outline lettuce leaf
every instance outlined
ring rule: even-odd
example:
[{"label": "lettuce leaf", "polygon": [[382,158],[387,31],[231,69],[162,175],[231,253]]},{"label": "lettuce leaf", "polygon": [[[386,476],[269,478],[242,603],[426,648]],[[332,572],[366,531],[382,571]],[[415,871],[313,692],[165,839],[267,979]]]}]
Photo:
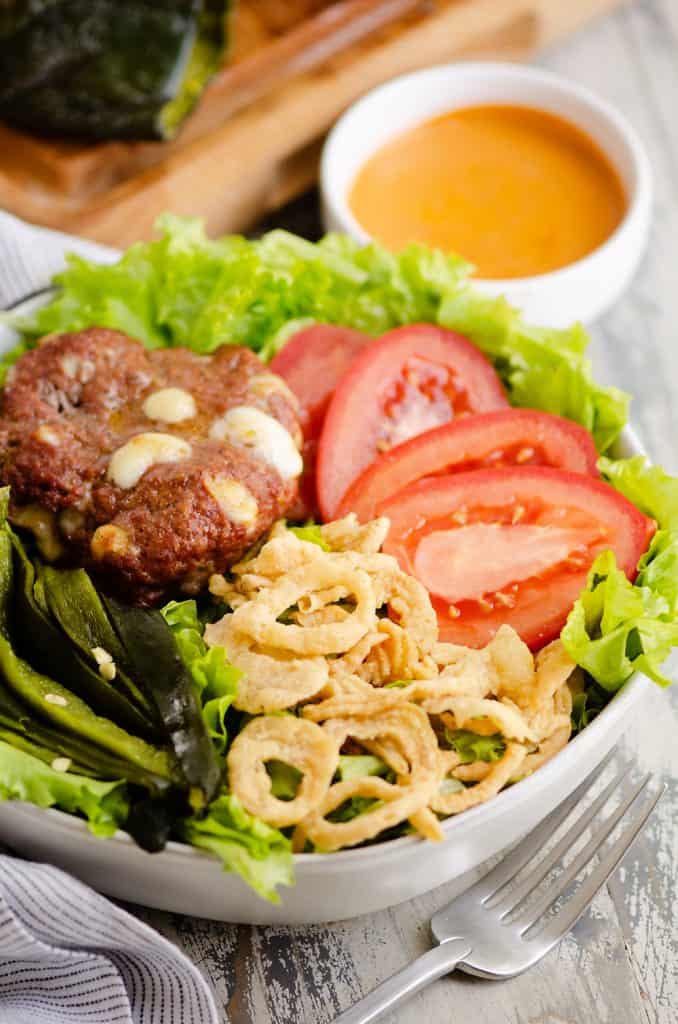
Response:
[{"label": "lettuce leaf", "polygon": [[561,635],[563,643],[574,660],[608,691],[615,692],[634,671],[640,671],[663,687],[672,682],[661,669],[673,646],[678,646],[678,480],[669,476],[658,466],[650,465],[644,455],[624,460],[599,459],[599,468],[604,478],[648,515],[657,520],[658,528],[647,552],[641,558],[635,584],[630,583],[623,572],[618,569],[612,552],[603,552],[596,560],[589,573],[586,588],[571,611]]},{"label": "lettuce leaf", "polygon": [[[348,822],[372,809],[376,809],[380,805],[381,801],[374,798],[359,796],[353,796],[347,800],[334,810],[327,814],[327,820],[336,823],[344,823]],[[317,852],[322,852],[320,847]]]},{"label": "lettuce leaf", "polygon": [[468,268],[462,260],[414,246],[395,256],[377,246],[361,247],[348,239],[330,237],[317,245],[283,231],[273,231],[254,242],[235,236],[214,240],[207,239],[201,221],[165,215],[157,221],[161,236],[156,242],[134,244],[114,266],[104,266],[70,256],[66,270],[54,279],[60,290],[51,303],[22,324],[27,336],[36,338],[51,331],[76,330],[94,323],[127,331],[149,346],[184,345],[206,353],[225,343],[248,345],[255,350],[279,348],[287,338],[285,327],[291,321],[348,323],[375,335],[403,322],[435,319],[440,291],[461,278]]},{"label": "lettuce leaf", "polygon": [[126,819],[129,811],[125,780],[109,781],[99,781],[82,775],[56,770],[38,758],[5,742],[0,740],[0,799],[15,799],[29,802],[44,808],[55,806],[70,813],[80,813],[87,819],[90,830],[97,836],[110,837]]},{"label": "lettuce leaf", "polygon": [[181,345],[206,354],[223,344],[245,344],[269,359],[299,327],[316,321],[343,324],[376,335],[398,325],[420,321],[437,322],[466,334],[489,356],[503,379],[512,402],[564,415],[591,429],[600,451],[606,451],[626,421],[628,399],[620,391],[595,385],[585,353],[589,338],[581,326],[562,331],[531,327],[502,299],[487,298],[468,283],[470,267],[457,257],[414,244],[396,255],[375,244],[362,246],[346,236],[330,235],[315,244],[283,231],[273,231],[252,242],[236,236],[208,240],[200,221],[165,215],[158,220],[159,239],[132,246],[115,265],[101,265],[71,256],[66,270],[55,278],[59,290],[52,301],[27,319],[13,321],[23,333],[24,345],[52,332],[75,330],[94,324],[122,329],[151,347]]},{"label": "lettuce leaf", "polygon": [[505,750],[505,739],[499,734],[484,736],[465,729],[450,730],[446,728],[444,735],[448,746],[459,754],[462,764],[470,763],[480,760],[487,762],[494,762],[500,760]]},{"label": "lettuce leaf", "polygon": [[202,702],[202,710],[210,735],[220,753],[225,753],[228,739],[225,717],[237,694],[238,683],[243,673],[229,662],[225,650],[220,647],[207,647],[203,638],[203,626],[199,618],[197,604],[193,599],[180,602],[172,601],[160,610],[172,630],[181,656],[190,673]]},{"label": "lettuce leaf", "polygon": [[282,833],[249,814],[235,796],[224,793],[210,804],[207,815],[201,819],[187,818],[181,823],[179,831],[184,840],[197,847],[210,851],[220,858],[225,870],[237,874],[260,895],[275,904],[281,900],[276,890],[279,885],[294,885],[291,843]]},{"label": "lettuce leaf", "polygon": [[340,755],[338,765],[338,774],[341,781],[370,776],[386,776],[390,773],[390,769],[381,758],[373,755]]},{"label": "lettuce leaf", "polygon": [[301,526],[288,526],[289,531],[295,534],[300,540],[316,544],[324,551],[331,551],[330,546],[323,537],[320,525],[311,523]]},{"label": "lettuce leaf", "polygon": [[589,724],[606,705],[610,698],[610,693],[596,683],[591,680],[584,690],[574,695],[571,716],[573,735],[577,734]]},{"label": "lettuce leaf", "polygon": [[303,777],[303,773],[293,766],[285,762],[274,759],[266,763],[265,767],[271,781],[271,791],[274,797],[281,800],[291,800],[295,798],[300,783]]},{"label": "lettuce leaf", "polygon": [[577,324],[567,329],[540,328],[525,324],[519,312],[502,299],[483,296],[469,287],[457,287],[444,296],[438,316],[439,322],[466,335],[492,360],[506,387],[512,404],[541,410],[563,416],[580,424],[591,432],[600,452],[605,452],[618,436],[628,418],[629,396],[614,387],[600,387],[593,381],[591,363],[584,355],[590,340],[583,327]]}]

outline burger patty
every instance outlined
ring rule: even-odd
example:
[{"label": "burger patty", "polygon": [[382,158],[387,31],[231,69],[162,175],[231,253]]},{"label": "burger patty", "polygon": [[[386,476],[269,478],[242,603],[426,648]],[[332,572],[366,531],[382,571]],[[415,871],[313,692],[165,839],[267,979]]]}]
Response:
[{"label": "burger patty", "polygon": [[118,331],[95,327],[84,331],[50,336],[20,358],[8,375],[0,406],[0,480],[11,487],[10,519],[34,531],[45,557],[71,561],[90,569],[104,588],[138,604],[151,604],[176,592],[197,593],[211,573],[225,571],[283,514],[297,495],[301,437],[295,398],[281,379],[269,372],[251,350],[223,345],[214,355],[201,356],[181,348],[148,351],[139,342]]}]

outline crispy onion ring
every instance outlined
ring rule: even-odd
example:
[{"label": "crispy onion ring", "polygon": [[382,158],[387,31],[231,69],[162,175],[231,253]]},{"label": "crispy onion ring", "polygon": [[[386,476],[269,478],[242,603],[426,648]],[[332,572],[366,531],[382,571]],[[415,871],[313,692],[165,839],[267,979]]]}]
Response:
[{"label": "crispy onion ring", "polygon": [[[536,740],[536,735],[520,709],[511,703],[495,700],[461,696],[449,699],[443,702],[445,706],[436,706],[435,712],[450,711],[454,716],[457,728],[463,728],[477,718],[485,717],[496,726],[496,731],[508,738],[519,740]],[[424,703],[430,713],[434,713],[431,707],[434,701]]]},{"label": "crispy onion ring", "polygon": [[[442,835],[436,813],[452,814],[490,799],[508,782],[531,773],[561,749],[569,739],[572,691],[578,675],[559,640],[534,657],[512,628],[504,624],[482,651],[438,642],[436,617],[427,593],[417,580],[403,573],[394,557],[379,552],[389,524],[384,519],[363,525],[350,516],[320,527],[325,546],[301,539],[280,521],[261,544],[232,569],[228,577],[212,577],[209,588],[232,609],[220,623],[207,627],[206,642],[224,647],[230,660],[244,672],[234,706],[255,715],[298,706],[301,718],[256,720],[245,727],[232,746],[228,766],[246,808],[275,827],[295,825],[294,846],[302,849],[308,837],[318,849],[332,850],[361,843],[406,820],[428,839]],[[501,761],[462,763],[456,751],[439,749],[437,735],[444,728],[465,728],[484,736],[500,733],[506,748]],[[333,783],[327,752],[331,747],[335,769],[339,751],[345,742],[381,757],[396,778],[364,777]],[[272,795],[265,765],[274,759],[298,766],[304,779],[293,801],[279,801]],[[377,802],[349,822],[328,821],[326,817],[350,797],[367,797]],[[317,753],[318,735],[324,736],[324,754]]]},{"label": "crispy onion ring", "polygon": [[477,782],[481,781],[489,774],[492,769],[492,763],[484,761],[476,761],[465,764],[461,764],[453,770],[452,775],[455,779],[465,782]]},{"label": "crispy onion ring", "polygon": [[[406,775],[399,775],[397,785],[379,778],[367,777],[336,783],[330,787],[322,803],[302,824],[303,832],[317,848],[327,852],[358,844],[407,819],[426,809],[439,784],[440,774],[437,739],[425,712],[411,704],[405,704],[383,711],[378,718],[354,717],[328,720],[323,727],[339,747],[350,737],[360,742],[366,740],[383,740],[391,742],[410,769]],[[381,802],[348,822],[330,822],[325,817],[346,801],[357,796],[372,797]],[[430,818],[425,816],[423,826],[430,832]]]},{"label": "crispy onion ring", "polygon": [[383,517],[375,519],[365,524],[360,524],[355,513],[349,513],[346,517],[321,526],[321,534],[324,539],[334,551],[350,551],[365,554],[377,553],[385,541],[390,525],[389,520]]},{"label": "crispy onion ring", "polygon": [[[315,722],[320,722],[336,718],[340,719],[366,717],[370,717],[403,704],[404,698],[397,689],[371,689],[364,683],[365,689],[352,685],[319,704],[307,704],[302,711],[303,716]],[[355,676],[346,678],[354,680]]]},{"label": "crispy onion ring", "polygon": [[504,623],[499,629],[484,652],[493,666],[496,680],[494,691],[499,696],[507,696],[521,706],[529,701],[534,688],[535,670],[533,655],[527,646],[512,628]]},{"label": "crispy onion ring", "polygon": [[413,639],[410,632],[388,618],[380,619],[377,630],[384,637],[381,643],[375,643],[364,662],[357,670],[363,678],[367,678],[373,685],[378,686],[395,679],[426,679],[437,676],[438,672],[436,664],[430,656],[422,651],[420,644]]},{"label": "crispy onion ring", "polygon": [[[250,602],[234,611],[234,627],[241,633],[251,637],[258,643],[306,656],[338,654],[345,652],[362,638],[373,624],[376,610],[374,589],[368,574],[359,569],[353,569],[338,562],[319,559],[291,572],[273,586],[259,592]],[[356,599],[356,608],[343,622],[307,627],[277,622],[278,617],[297,603],[298,599],[310,592],[321,591],[340,585]]]},{"label": "crispy onion ring", "polygon": [[520,744],[509,743],[502,759],[492,765],[484,779],[471,788],[451,793],[437,793],[430,803],[431,808],[438,813],[445,815],[455,814],[484,802],[491,797],[496,795],[513,777],[521,766],[527,754],[526,748]]},{"label": "crispy onion ring", "polygon": [[230,661],[244,673],[239,681],[234,706],[253,715],[290,708],[315,696],[327,683],[329,675],[328,665],[324,658],[292,658],[286,652],[268,651],[259,651],[252,640],[237,633],[233,623],[234,615],[227,615],[218,622],[207,627],[204,637],[209,646],[220,646],[224,648]]},{"label": "crispy onion ring", "polygon": [[369,574],[374,583],[377,607],[388,605],[390,613],[394,613],[398,625],[407,630],[410,640],[418,645],[421,651],[428,654],[435,645],[438,635],[437,619],[427,591],[419,581],[401,570],[396,559],[389,555],[382,554],[364,555],[360,556],[348,552],[345,557]]},{"label": "crispy onion ring", "polygon": [[525,759],[523,767],[523,776],[525,777],[541,767],[567,745],[571,731],[571,724],[568,722],[555,730],[548,738],[541,742],[536,751],[529,753]]},{"label": "crispy onion ring", "polygon": [[[313,723],[290,715],[282,717],[263,716],[250,721],[232,742],[227,758],[230,788],[249,813],[261,818],[271,826],[280,828],[297,824],[319,805],[326,793],[337,765],[338,747],[328,732]],[[271,793],[271,781],[266,770],[266,764],[274,759],[298,768],[302,775],[296,795],[289,802],[278,799]]]},{"label": "crispy onion ring", "polygon": [[541,650],[537,655],[535,661],[535,684],[531,697],[532,706],[536,707],[548,700],[565,684],[573,672],[576,666],[560,640],[556,640]]}]

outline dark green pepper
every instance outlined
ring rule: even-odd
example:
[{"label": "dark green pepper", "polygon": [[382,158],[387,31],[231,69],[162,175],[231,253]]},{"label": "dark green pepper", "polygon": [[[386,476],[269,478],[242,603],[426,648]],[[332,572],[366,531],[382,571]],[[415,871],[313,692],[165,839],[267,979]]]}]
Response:
[{"label": "dark green pepper", "polygon": [[228,0],[79,0],[4,0],[0,7],[0,116],[19,127],[42,134],[98,139],[120,138],[165,139],[172,137],[200,96],[208,80],[221,66],[226,48]]},{"label": "dark green pepper", "polygon": [[201,810],[212,800],[220,787],[222,770],[204,720],[192,680],[181,658],[171,630],[159,611],[126,606],[111,597],[103,596],[103,602],[134,669],[135,678],[141,680],[154,699],[171,740],[173,749],[189,787],[189,801],[194,810]]},{"label": "dark green pepper", "polygon": [[[153,793],[163,793],[168,787],[168,780],[116,756],[89,742],[41,721],[8,690],[0,679],[0,729],[4,740],[37,756],[41,756],[29,748],[32,743],[38,748],[51,753],[50,763],[56,757],[65,757],[71,760],[79,773],[106,780],[122,778]],[[48,760],[46,755],[42,760]]]},{"label": "dark green pepper", "polygon": [[[117,668],[115,679],[109,682],[102,677],[96,667],[83,658],[37,601],[34,588],[35,578],[34,566],[28,557],[19,538],[12,534],[15,581],[12,606],[12,640],[19,653],[25,655],[33,666],[57,679],[88,703],[97,714],[103,715],[127,730],[146,739],[158,739],[160,734],[154,723],[153,707],[139,694],[146,707],[142,709],[140,700],[132,702],[131,698],[137,695],[125,686],[125,679]],[[90,662],[93,655],[88,651]]]},{"label": "dark green pepper", "polygon": [[122,758],[163,778],[172,778],[175,772],[174,760],[167,751],[156,748],[140,738],[129,734],[109,720],[98,716],[83,700],[57,682],[37,671],[15,653],[10,640],[9,606],[13,574],[12,545],[9,533],[5,527],[0,534],[0,672],[10,690],[24,703],[31,707],[39,717],[98,745]]},{"label": "dark green pepper", "polygon": [[[130,667],[127,663],[127,656],[109,620],[99,595],[84,569],[57,569],[39,563],[37,573],[38,593],[58,626],[56,632],[61,648],[70,650],[95,673],[93,651],[98,648],[110,653],[117,672],[112,684],[142,717],[145,730],[142,735],[158,736],[162,726],[155,705],[130,676]],[[37,665],[47,671],[47,666]],[[104,707],[100,713],[107,714]]]}]

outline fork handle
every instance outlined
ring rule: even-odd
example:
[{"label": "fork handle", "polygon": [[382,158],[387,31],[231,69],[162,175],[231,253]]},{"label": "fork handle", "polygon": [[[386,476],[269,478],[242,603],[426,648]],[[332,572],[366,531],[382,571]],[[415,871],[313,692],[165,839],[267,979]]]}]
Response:
[{"label": "fork handle", "polygon": [[455,938],[441,943],[383,982],[357,1003],[336,1018],[335,1024],[369,1024],[385,1013],[392,1010],[415,994],[430,983],[450,972],[470,953],[472,947],[465,939]]}]

